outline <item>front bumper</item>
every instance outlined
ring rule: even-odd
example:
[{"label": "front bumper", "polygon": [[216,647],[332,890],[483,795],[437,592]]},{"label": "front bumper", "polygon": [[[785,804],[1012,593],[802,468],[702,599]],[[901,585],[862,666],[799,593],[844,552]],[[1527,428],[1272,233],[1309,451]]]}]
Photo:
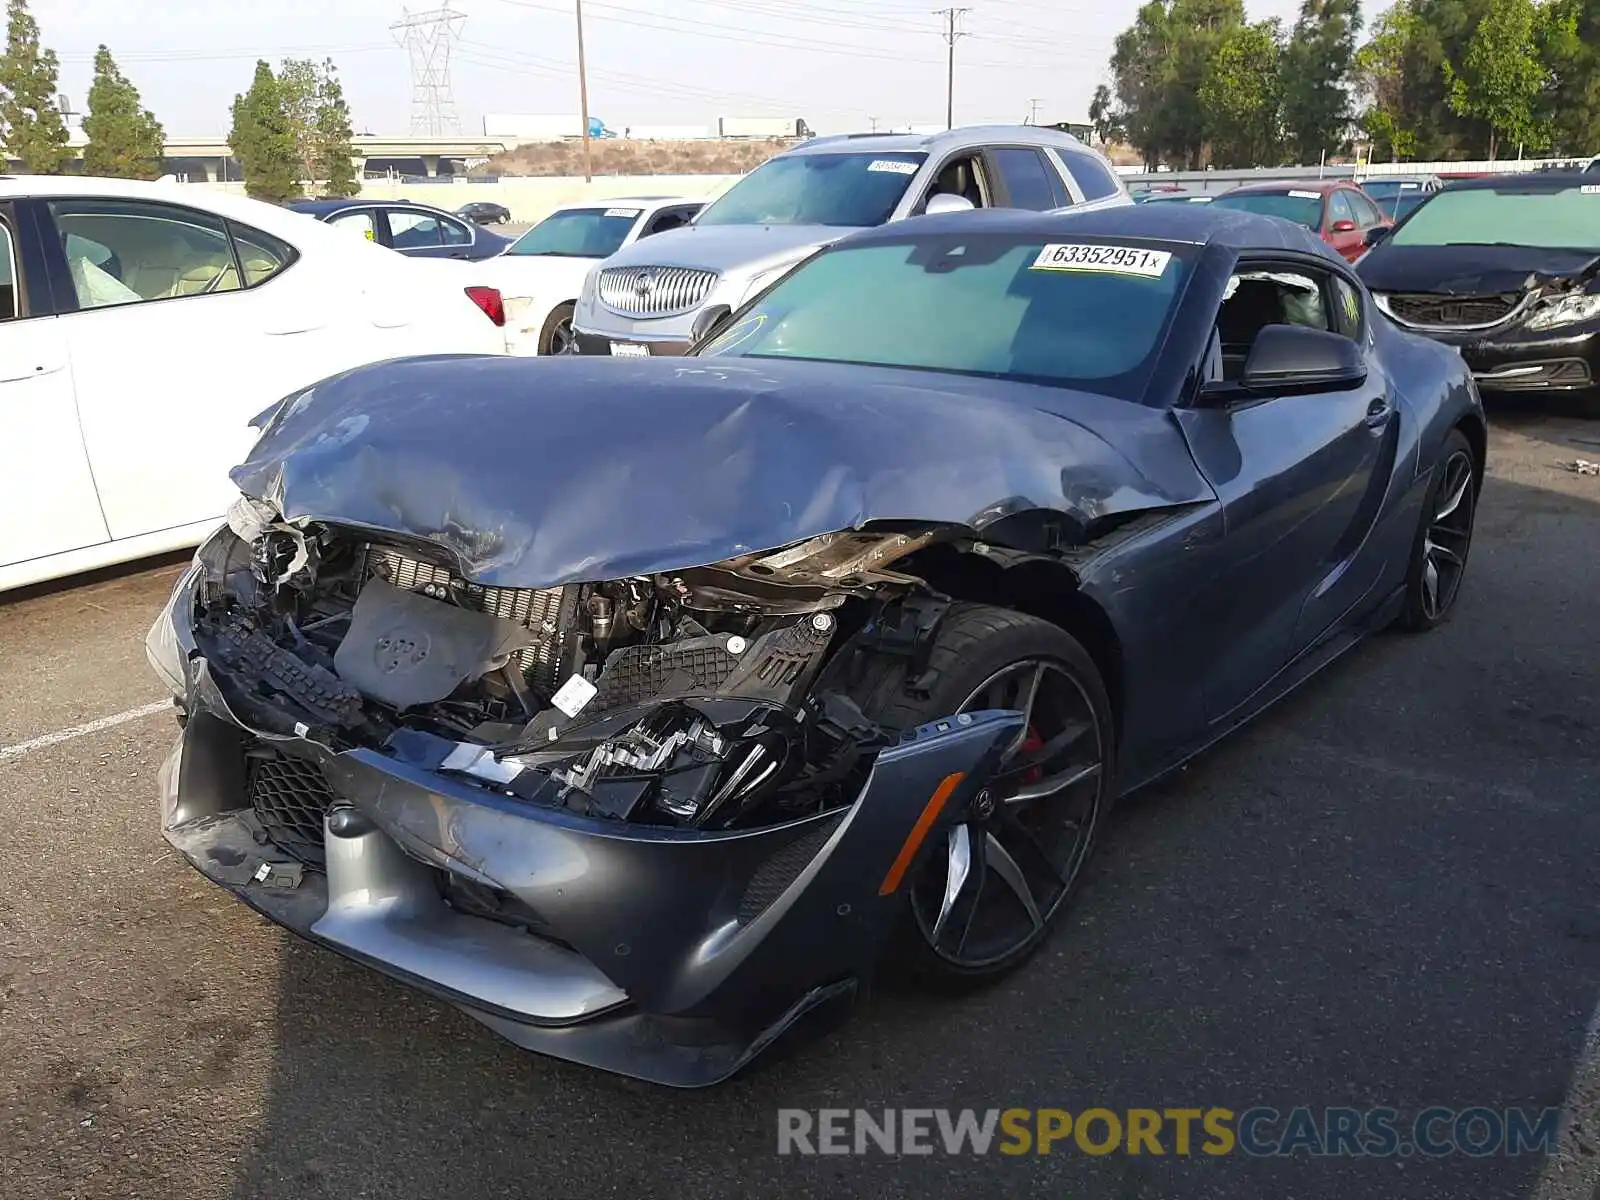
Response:
[{"label": "front bumper", "polygon": [[[470,780],[420,769],[374,749],[335,752],[312,741],[255,731],[239,718],[182,624],[178,626],[187,722],[162,775],[162,833],[197,870],[275,922],[319,944],[445,999],[522,1047],[658,1083],[688,1087],[711,1085],[733,1074],[781,1035],[848,1002],[867,980],[904,903],[884,882],[909,844],[915,850],[908,879],[943,827],[959,818],[1022,720],[1016,712],[981,713],[924,726],[881,752],[853,805],[783,825],[726,834],[604,821],[526,802]],[[271,844],[251,802],[246,753],[264,746],[315,765],[337,798],[322,819],[326,872],[301,867]],[[447,900],[447,885],[463,884],[509,898],[537,927],[472,914]],[[171,611],[186,612],[181,587]]]},{"label": "front bumper", "polygon": [[1460,335],[1427,331],[1427,335],[1457,348],[1472,371],[1480,389],[1487,392],[1581,392],[1600,384],[1600,322],[1587,322],[1542,333],[1529,333],[1517,327],[1487,337],[1478,333]]},{"label": "front bumper", "polygon": [[583,329],[574,325],[574,334],[578,353],[587,355],[636,356],[683,356],[692,343],[686,338],[653,336],[611,335]]}]

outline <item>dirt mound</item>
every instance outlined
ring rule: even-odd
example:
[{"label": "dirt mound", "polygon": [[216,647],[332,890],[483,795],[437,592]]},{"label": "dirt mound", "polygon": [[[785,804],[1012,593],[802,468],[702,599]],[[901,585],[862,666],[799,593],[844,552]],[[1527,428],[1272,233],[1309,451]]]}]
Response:
[{"label": "dirt mound", "polygon": [[[690,141],[598,139],[591,141],[593,173],[597,175],[721,175],[745,173],[795,143],[783,139],[759,140],[710,139]],[[583,146],[581,140],[529,144],[493,157],[471,173],[492,176],[577,176],[583,174]]]}]

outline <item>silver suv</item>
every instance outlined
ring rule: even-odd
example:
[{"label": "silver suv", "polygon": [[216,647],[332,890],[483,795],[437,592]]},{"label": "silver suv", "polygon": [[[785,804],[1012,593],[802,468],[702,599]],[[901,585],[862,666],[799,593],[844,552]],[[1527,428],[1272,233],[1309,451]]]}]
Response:
[{"label": "silver suv", "polygon": [[769,160],[735,184],[685,228],[662,233],[621,250],[588,275],[572,320],[577,353],[619,355],[680,354],[690,345],[696,314],[715,305],[735,309],[814,251],[858,229],[924,214],[971,208],[1008,207],[1041,211],[1080,206],[1104,207],[1131,204],[1126,187],[1107,159],[1069,134],[1032,126],[967,127],[931,135],[857,134],[815,138]]}]

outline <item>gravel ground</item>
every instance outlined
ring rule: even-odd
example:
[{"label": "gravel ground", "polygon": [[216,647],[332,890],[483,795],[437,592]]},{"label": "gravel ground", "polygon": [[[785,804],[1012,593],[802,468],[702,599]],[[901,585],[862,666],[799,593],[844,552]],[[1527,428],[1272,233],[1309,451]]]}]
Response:
[{"label": "gravel ground", "polygon": [[[1470,578],[1455,621],[1429,637],[1382,636],[1175,779],[1120,806],[1078,906],[1034,963],[1003,985],[954,1003],[878,996],[838,1035],[709,1093],[669,1093],[513,1051],[449,1008],[284,935],[207,884],[166,849],[156,830],[155,773],[176,731],[161,712],[18,753],[4,748],[162,700],[140,642],[178,570],[172,563],[0,601],[0,827],[7,831],[0,882],[0,1172],[7,1200],[416,1197],[807,1196],[1399,1197],[1592,1199],[1600,1121],[1600,1034],[1591,1023],[1600,986],[1600,742],[1596,742],[1600,480],[1563,471],[1562,460],[1600,456],[1600,426],[1548,415],[1498,415]],[[778,1158],[775,1149],[779,1107],[1249,1107],[1256,1105],[1567,1106],[1575,1118],[1561,1157],[1301,1160],[1111,1155]]]}]

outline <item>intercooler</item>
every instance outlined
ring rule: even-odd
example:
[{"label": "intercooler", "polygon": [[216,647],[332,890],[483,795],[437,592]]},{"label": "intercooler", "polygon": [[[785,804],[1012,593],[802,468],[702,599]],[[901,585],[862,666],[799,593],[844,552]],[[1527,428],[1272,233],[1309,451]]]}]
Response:
[{"label": "intercooler", "polygon": [[463,581],[444,568],[412,557],[390,546],[368,543],[362,547],[361,578],[380,578],[401,589],[420,592],[441,599],[451,599],[462,605],[516,623],[534,632],[536,644],[517,653],[529,682],[549,696],[562,682],[564,632],[571,627],[577,601],[576,588],[524,589],[487,587]]}]

